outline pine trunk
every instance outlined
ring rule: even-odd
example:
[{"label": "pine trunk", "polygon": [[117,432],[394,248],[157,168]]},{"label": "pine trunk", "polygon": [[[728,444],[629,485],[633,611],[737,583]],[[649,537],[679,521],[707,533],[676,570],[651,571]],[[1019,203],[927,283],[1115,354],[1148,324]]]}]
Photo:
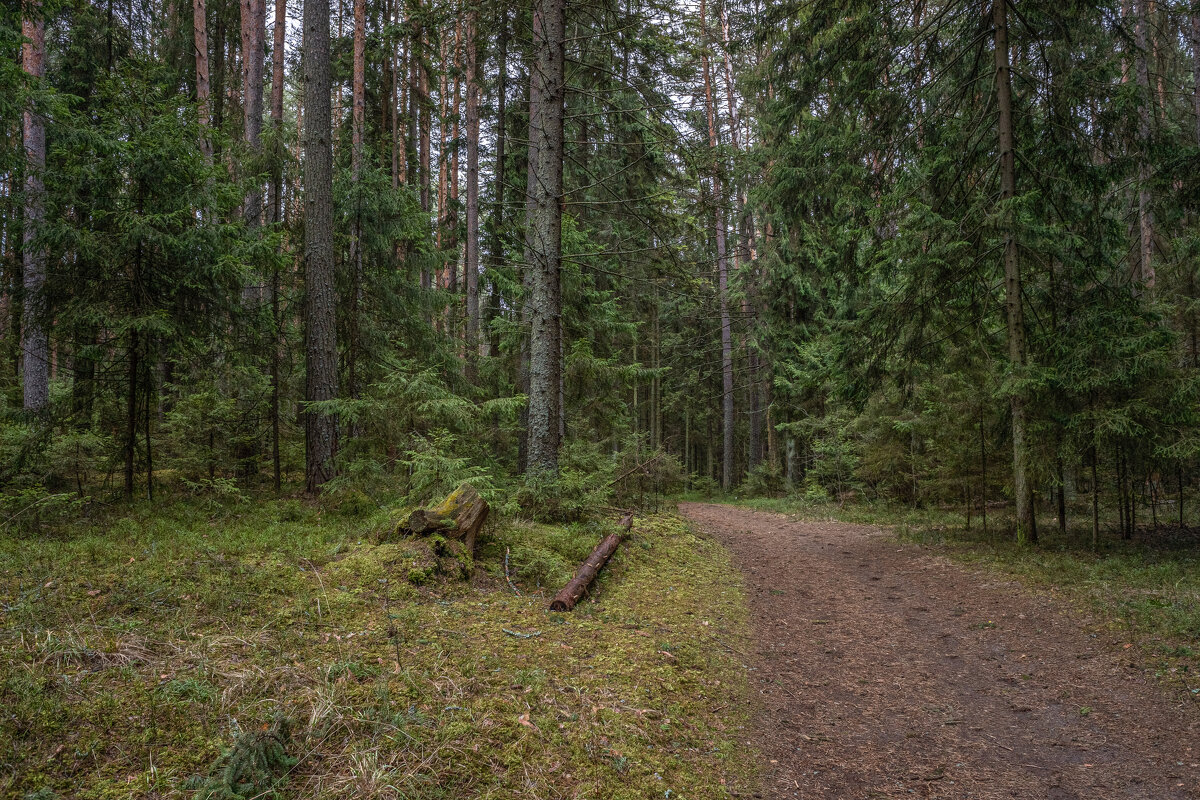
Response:
[{"label": "pine trunk", "polygon": [[[347,368],[350,398],[357,399],[361,393],[360,359],[361,355],[361,312],[363,289],[363,264],[361,248],[361,196],[359,189],[364,149],[365,109],[365,62],[366,6],[365,0],[354,0],[353,9],[354,20],[352,62],[352,120],[351,178],[354,185],[354,209],[350,248],[351,287],[349,321],[349,344],[347,356]],[[352,426],[350,433],[353,439],[358,436],[357,426]]]},{"label": "pine trunk", "polygon": [[[720,311],[721,337],[723,445],[721,485],[726,492],[733,487],[734,473],[734,416],[732,335],[728,296],[728,273],[726,249],[726,235],[722,205],[723,198],[719,166],[714,163],[712,178],[714,218],[714,231],[717,249],[718,295]],[[713,94],[711,72],[706,41],[702,41],[702,64],[705,89],[705,104],[710,148],[715,156],[719,141],[719,128]],[[706,3],[702,0],[700,8],[702,39],[706,39]]]},{"label": "pine trunk", "polygon": [[[241,0],[241,32],[244,141],[250,156],[250,168],[257,173],[256,157],[260,153],[263,111],[265,0]],[[248,227],[257,227],[261,221],[262,199],[258,181],[254,180],[245,199],[244,218]]]},{"label": "pine trunk", "polygon": [[[304,228],[306,402],[330,401],[337,396],[337,353],[333,247],[331,79],[329,9],[328,0],[304,0],[305,157]],[[306,410],[306,488],[311,495],[333,476],[333,461],[336,444],[336,419],[321,411]]]},{"label": "pine trunk", "polygon": [[[206,0],[193,0],[193,33],[196,80],[195,84],[198,109],[198,123],[206,131],[210,124],[210,82],[208,49]],[[212,144],[206,134],[201,142],[201,148],[206,158],[212,159]]]},{"label": "pine trunk", "polygon": [[466,26],[466,235],[464,261],[467,315],[465,343],[468,374],[471,379],[475,379],[475,364],[478,353],[479,315],[479,135],[480,129],[479,106],[480,97],[477,32],[478,11],[473,6],[467,13]]},{"label": "pine trunk", "polygon": [[559,377],[561,368],[560,327],[561,305],[560,286],[564,140],[565,52],[566,0],[534,0],[532,26],[533,63],[530,72],[530,148],[525,259],[529,277],[530,298],[527,304],[530,339],[528,426],[528,472],[557,474],[560,431]]},{"label": "pine trunk", "polygon": [[[285,38],[287,21],[286,14],[286,0],[275,0],[272,60],[271,120],[273,132],[272,178],[269,190],[269,206],[272,224],[279,225],[283,224],[283,166],[284,154],[282,142]],[[271,302],[272,324],[270,347],[271,408],[270,412],[273,483],[276,492],[281,491],[280,414],[280,356],[282,321],[280,303],[281,280],[280,269],[276,266],[271,273]]]},{"label": "pine trunk", "polygon": [[[450,149],[448,155],[449,164],[448,179],[448,201],[446,215],[448,237],[447,244],[449,250],[447,286],[453,296],[458,292],[458,216],[459,182],[460,118],[461,107],[460,96],[462,88],[461,73],[462,69],[461,32],[461,20],[456,20],[453,59],[453,68]],[[448,316],[449,330],[453,334],[456,329],[458,313],[458,299],[452,296],[450,311]]]},{"label": "pine trunk", "polygon": [[1189,43],[1192,51],[1193,85],[1192,101],[1197,142],[1200,143],[1200,0],[1193,0],[1190,18]]},{"label": "pine trunk", "polygon": [[[46,159],[45,125],[42,117],[35,109],[26,107],[23,117],[23,129],[25,156],[25,192],[23,240],[23,283],[24,295],[23,318],[23,406],[26,411],[41,414],[47,410],[49,402],[50,353],[47,323],[48,310],[45,303],[46,251],[36,239],[44,217],[44,194],[43,175]],[[40,0],[30,0],[27,15],[22,24],[22,35],[27,40],[22,47],[22,68],[35,84],[44,77],[45,29]]]},{"label": "pine trunk", "polygon": [[1150,185],[1151,171],[1149,150],[1151,131],[1151,115],[1153,100],[1150,87],[1148,57],[1148,0],[1138,0],[1135,39],[1138,52],[1136,58],[1136,79],[1139,92],[1138,129],[1139,149],[1138,198],[1137,202],[1140,276],[1141,283],[1148,289],[1152,289],[1156,281],[1153,252],[1154,223]]},{"label": "pine trunk", "polygon": [[[509,34],[507,9],[502,7],[500,11],[500,36],[498,45],[495,152],[493,175],[494,191],[494,200],[490,223],[489,242],[489,261],[491,270],[497,270],[503,263],[503,241],[505,212],[505,175],[507,126],[506,103],[508,87],[507,60]],[[488,321],[500,315],[501,307],[498,287],[493,281],[489,283]],[[494,356],[499,353],[499,340],[493,331],[488,340],[488,354]]]},{"label": "pine trunk", "polygon": [[[1023,380],[1026,363],[1026,345],[1019,257],[1014,230],[1012,202],[1016,192],[1015,157],[1007,17],[1007,0],[994,0],[993,11],[995,63],[1001,191],[1000,197],[1003,235],[1003,254],[1009,359],[1017,381]],[[1010,402],[1013,448],[1013,487],[1016,506],[1017,541],[1036,542],[1031,488],[1028,478],[1028,454],[1025,441],[1026,429],[1025,390],[1018,384],[1012,391]]]}]

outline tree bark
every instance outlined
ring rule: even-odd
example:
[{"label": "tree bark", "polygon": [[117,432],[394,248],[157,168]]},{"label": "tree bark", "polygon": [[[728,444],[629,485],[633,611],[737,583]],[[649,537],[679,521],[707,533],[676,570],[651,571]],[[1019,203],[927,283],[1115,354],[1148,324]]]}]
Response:
[{"label": "tree bark", "polygon": [[470,484],[462,484],[433,509],[416,509],[395,529],[395,536],[423,536],[438,533],[463,541],[468,553],[473,554],[477,537],[489,515],[490,506]]},{"label": "tree bark", "polygon": [[612,533],[600,542],[584,562],[571,580],[553,599],[549,607],[549,611],[564,612],[572,610],[585,593],[600,571],[615,552],[621,542],[628,534],[632,526],[633,513],[629,512],[621,521],[621,531]]},{"label": "tree bark", "polygon": [[455,33],[452,57],[453,63],[451,88],[452,98],[450,110],[451,134],[448,155],[448,184],[446,218],[449,256],[447,262],[447,287],[452,295],[450,310],[448,314],[448,330],[454,335],[458,313],[458,300],[454,296],[458,290],[458,222],[459,170],[461,91],[462,45],[461,16],[455,21]]},{"label": "tree bark", "polygon": [[[419,40],[420,46],[414,56],[414,68],[416,72],[418,95],[414,103],[420,114],[418,155],[420,181],[419,186],[420,205],[428,221],[431,210],[431,119],[432,106],[429,96],[429,75],[424,62],[425,52],[425,33],[421,31]],[[431,276],[429,270],[422,268],[422,286],[427,289],[431,287]]]},{"label": "tree bark", "polygon": [[352,65],[352,141],[351,164],[352,177],[357,181],[361,165],[364,136],[365,114],[365,41],[366,7],[365,0],[353,0],[353,11],[354,19]]},{"label": "tree bark", "polygon": [[[257,159],[261,149],[261,138],[263,115],[265,0],[240,0],[241,14],[242,76],[244,141],[250,156],[250,163],[253,172],[258,173]],[[252,183],[245,199],[244,216],[247,225],[252,228],[260,225],[262,213],[262,197],[257,178]]]},{"label": "tree bark", "polygon": [[1148,54],[1148,0],[1138,0],[1135,33],[1135,41],[1138,51],[1136,58],[1136,79],[1139,91],[1138,129],[1139,147],[1138,202],[1139,250],[1140,281],[1148,289],[1153,289],[1156,279],[1153,254],[1154,223],[1150,182],[1151,175],[1149,149],[1151,134],[1151,114],[1153,102],[1149,77]]},{"label": "tree bark", "polygon": [[560,437],[559,377],[561,368],[560,329],[561,304],[560,285],[563,182],[566,0],[534,0],[532,27],[533,60],[530,71],[530,154],[526,204],[527,216],[525,267],[529,275],[528,321],[530,330],[530,345],[527,472],[557,474]]},{"label": "tree bark", "polygon": [[1013,485],[1016,508],[1018,541],[1036,542],[1032,492],[1028,477],[1028,453],[1025,441],[1026,427],[1025,392],[1019,382],[1023,380],[1027,357],[1019,256],[1014,230],[1012,201],[1016,193],[1015,158],[1007,15],[1007,0],[993,0],[994,48],[1001,190],[1000,201],[1004,249],[1003,254],[1008,342],[1011,367],[1018,382],[1010,397],[1013,450]]},{"label": "tree bark", "polygon": [[1192,52],[1193,76],[1193,87],[1192,100],[1197,143],[1200,143],[1200,0],[1193,0],[1191,5],[1189,38],[1189,42]]},{"label": "tree bark", "polygon": [[[722,366],[722,397],[723,441],[721,485],[727,492],[733,487],[734,455],[734,418],[732,334],[728,298],[728,273],[726,247],[726,235],[722,205],[720,169],[714,160],[712,180],[713,189],[714,229],[717,250],[718,296],[720,311]],[[701,0],[700,9],[702,40],[701,58],[705,88],[705,101],[709,140],[714,159],[719,144],[719,127],[713,95],[711,69],[707,48],[706,3]]]},{"label": "tree bark", "polygon": [[[226,32],[224,15],[214,12],[214,39],[212,43],[211,92],[208,98],[211,124],[212,128],[218,131],[222,130],[224,121],[224,101],[226,82]],[[220,139],[216,138],[209,143],[214,158],[220,158]]]},{"label": "tree bark", "polygon": [[208,49],[206,0],[193,0],[193,23],[196,82],[196,94],[198,109],[198,121],[204,132],[200,145],[206,159],[212,160],[212,144],[207,135],[207,130],[210,125],[210,83]]},{"label": "tree bark", "polygon": [[274,137],[274,145],[277,149],[272,160],[272,180],[269,191],[270,222],[278,224],[283,221],[282,205],[283,149],[282,141],[284,84],[285,78],[285,60],[287,12],[286,0],[274,0],[274,20],[272,62],[271,120]]},{"label": "tree bark", "polygon": [[[24,305],[23,310],[23,407],[27,411],[42,415],[48,408],[50,359],[47,323],[48,310],[45,303],[46,255],[45,248],[36,241],[44,216],[44,192],[43,175],[46,159],[45,125],[42,117],[33,107],[26,107],[23,116],[23,131],[25,155],[25,197],[22,240]],[[27,41],[22,46],[22,69],[34,82],[44,78],[45,27],[40,0],[29,0],[22,26],[22,35]]]},{"label": "tree bark", "polygon": [[[508,85],[507,61],[509,32],[507,8],[501,5],[499,24],[500,29],[497,59],[497,80],[495,154],[493,175],[494,189],[494,202],[490,221],[489,244],[490,270],[497,270],[503,263],[503,241],[505,213],[505,174],[507,127],[506,104]],[[493,281],[489,281],[488,321],[500,315],[501,305],[498,288]],[[499,340],[493,332],[488,338],[488,353],[494,357],[499,351]]]},{"label": "tree bark", "polygon": [[[351,175],[355,193],[350,249],[351,285],[349,319],[349,344],[347,356],[347,367],[350,398],[357,399],[361,393],[360,359],[361,353],[361,310],[363,295],[363,281],[361,197],[358,193],[364,149],[365,109],[365,62],[366,0],[353,0],[354,21],[352,63],[352,130]],[[356,426],[351,426],[351,438],[356,438],[359,432]]]},{"label": "tree bark", "polygon": [[[305,220],[304,233],[306,390],[305,399],[309,403],[333,399],[337,393],[337,357],[333,247],[331,85],[329,0],[304,0],[305,163]],[[305,410],[307,493],[316,493],[333,475],[333,461],[336,444],[336,421],[333,416],[313,410]]]},{"label": "tree bark", "polygon": [[466,234],[464,264],[467,314],[465,340],[468,377],[474,380],[476,360],[478,355],[478,337],[480,324],[479,291],[479,146],[480,121],[479,114],[480,91],[478,69],[478,49],[477,35],[478,9],[472,5],[466,16],[466,209]]},{"label": "tree bark", "polygon": [[439,289],[448,285],[445,273],[445,251],[448,246],[447,229],[448,210],[447,212],[449,156],[449,117],[448,104],[449,100],[448,77],[449,72],[447,42],[446,37],[441,38],[439,53],[441,67],[438,84],[439,98],[439,137],[436,242],[443,260],[436,283]]},{"label": "tree bark", "polygon": [[[279,225],[283,224],[283,166],[284,154],[282,138],[283,122],[283,100],[285,72],[286,0],[275,0],[272,63],[271,119],[273,134],[272,178],[269,190],[269,206],[272,224]],[[272,328],[270,342],[271,407],[270,412],[273,483],[276,493],[281,490],[280,415],[280,355],[282,322],[280,305],[281,277],[277,266],[271,272],[271,298]]]},{"label": "tree bark", "polygon": [[124,453],[124,487],[126,500],[132,500],[134,492],[135,474],[135,462],[137,445],[138,379],[140,372],[138,331],[134,329],[130,331],[126,354],[127,364],[126,431]]},{"label": "tree bark", "polygon": [[[404,147],[405,137],[401,111],[404,106],[404,98],[399,75],[404,62],[400,50],[399,37],[389,43],[389,60],[391,80],[391,101],[390,105],[391,127],[391,174],[393,190],[407,181],[406,171],[407,161]],[[394,28],[399,22],[396,10],[399,3],[393,1],[389,6],[389,21]]]}]

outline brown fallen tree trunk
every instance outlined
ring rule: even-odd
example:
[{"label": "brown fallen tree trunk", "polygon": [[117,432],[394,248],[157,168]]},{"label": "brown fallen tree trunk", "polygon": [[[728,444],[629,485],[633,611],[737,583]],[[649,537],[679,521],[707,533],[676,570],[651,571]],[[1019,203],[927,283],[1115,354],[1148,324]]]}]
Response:
[{"label": "brown fallen tree trunk", "polygon": [[468,553],[473,554],[477,535],[487,519],[490,509],[487,503],[470,484],[463,484],[437,506],[431,509],[419,509],[411,513],[395,530],[397,536],[425,536],[439,533],[449,538],[462,540]]},{"label": "brown fallen tree trunk", "polygon": [[549,607],[549,611],[565,612],[573,609],[622,541],[632,528],[633,512],[629,512],[621,521],[622,530],[609,535],[597,546],[579,568],[575,575],[553,599]]}]

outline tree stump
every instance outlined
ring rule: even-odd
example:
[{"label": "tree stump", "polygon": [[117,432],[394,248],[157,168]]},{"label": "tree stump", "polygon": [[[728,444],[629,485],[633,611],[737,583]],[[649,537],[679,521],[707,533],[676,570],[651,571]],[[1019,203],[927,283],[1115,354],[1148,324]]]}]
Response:
[{"label": "tree stump", "polygon": [[435,534],[462,541],[468,554],[473,555],[477,534],[487,519],[490,509],[488,504],[470,484],[463,484],[432,509],[419,509],[412,512],[395,530],[397,536],[427,536]]}]

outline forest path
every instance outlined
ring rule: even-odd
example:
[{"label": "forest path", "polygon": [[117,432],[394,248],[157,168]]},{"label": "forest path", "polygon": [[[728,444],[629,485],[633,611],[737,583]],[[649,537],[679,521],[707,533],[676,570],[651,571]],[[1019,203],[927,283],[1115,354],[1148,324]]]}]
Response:
[{"label": "forest path", "polygon": [[1183,694],[1164,690],[1132,664],[1115,632],[1093,632],[1062,604],[1005,578],[956,566],[869,526],[794,521],[785,516],[717,505],[684,503],[680,513],[728,546],[744,576],[755,642],[749,684],[760,693],[754,715],[755,744],[763,754],[765,798],[1015,798],[1064,800],[1200,798],[1200,716]]}]

